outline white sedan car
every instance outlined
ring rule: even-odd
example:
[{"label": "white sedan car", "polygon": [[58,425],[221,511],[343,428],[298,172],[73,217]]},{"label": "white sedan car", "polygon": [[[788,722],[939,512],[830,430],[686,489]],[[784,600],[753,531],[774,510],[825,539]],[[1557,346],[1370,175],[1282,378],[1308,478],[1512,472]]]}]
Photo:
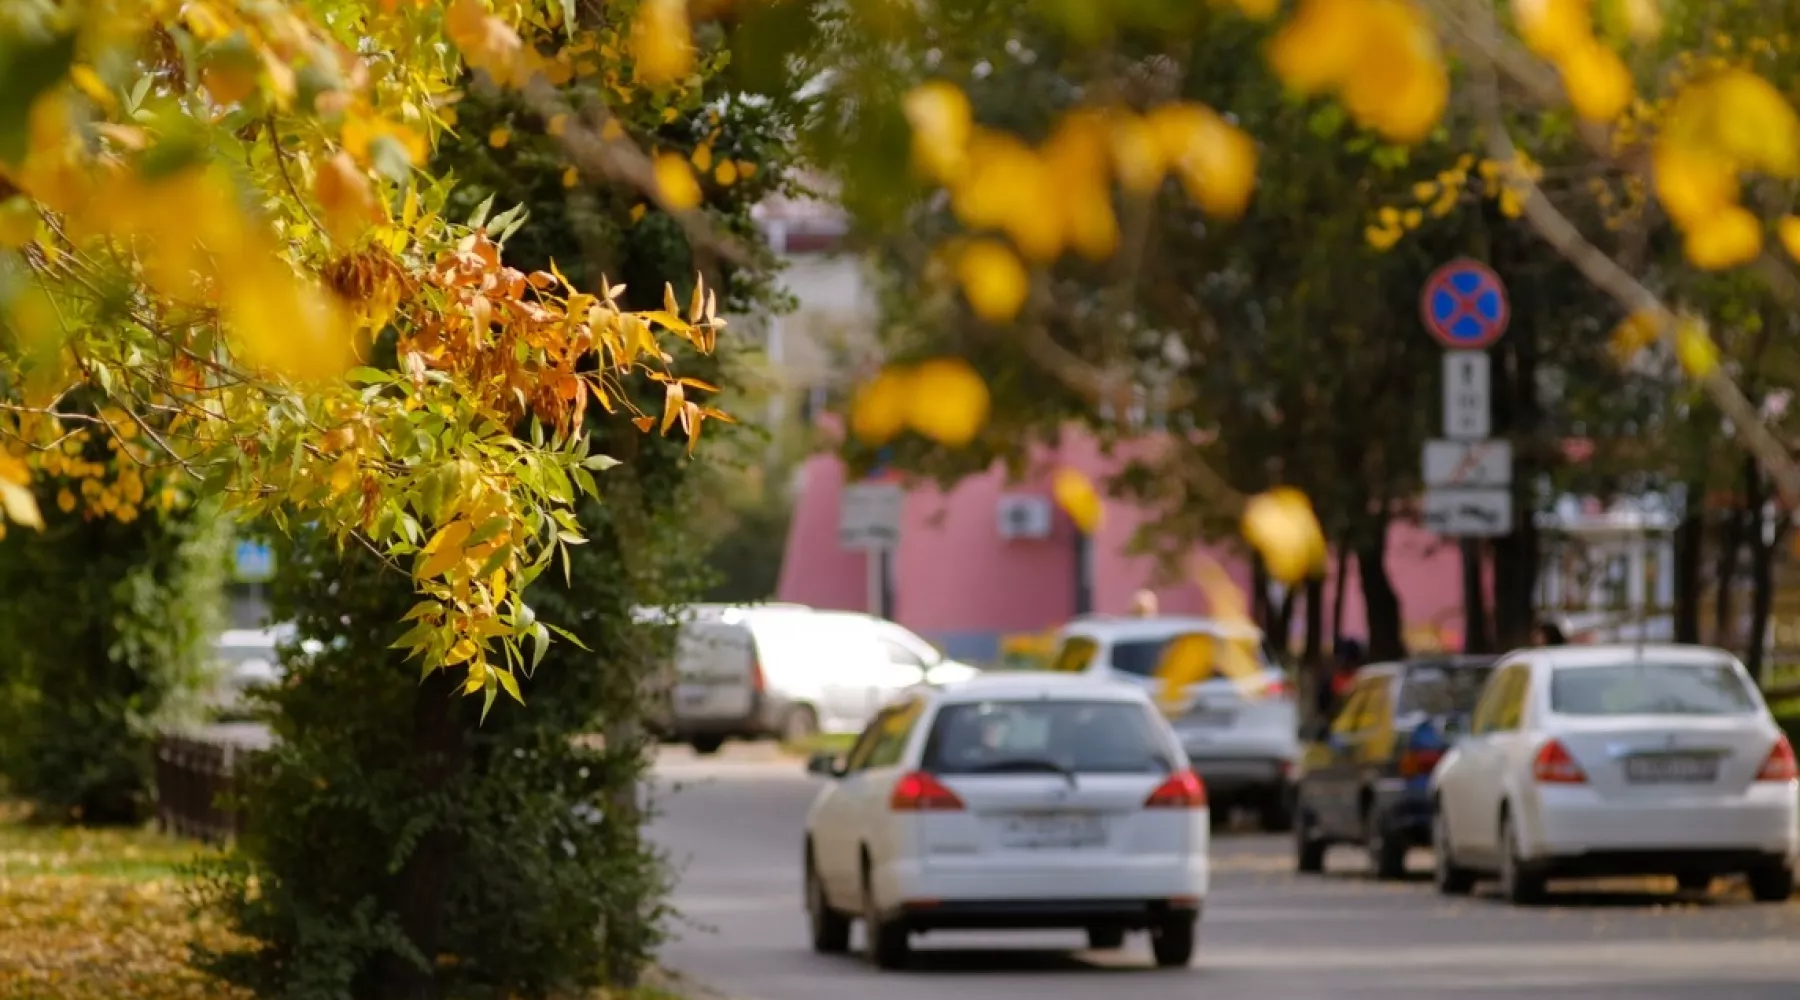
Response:
[{"label": "white sedan car", "polygon": [[1541,896],[1548,878],[1620,875],[1674,875],[1684,889],[1703,890],[1716,875],[1743,874],[1758,901],[1785,901],[1794,891],[1796,855],[1800,853],[1800,795],[1794,749],[1775,723],[1742,664],[1721,650],[1675,645],[1546,647],[1509,654],[1491,674],[1468,728],[1432,775],[1437,884],[1444,893],[1466,893],[1478,875],[1497,875],[1504,897],[1520,904]]},{"label": "white sedan car", "polygon": [[847,951],[852,919],[864,921],[870,959],[888,969],[906,964],[912,935],[936,930],[1085,928],[1091,948],[1120,948],[1127,932],[1147,929],[1158,966],[1188,966],[1208,882],[1208,814],[1205,791],[1170,728],[1141,689],[1111,681],[1047,674],[992,675],[913,693],[883,709],[843,759],[820,754],[808,769],[829,779],[808,814],[805,830],[805,892],[814,949],[824,952]]}]

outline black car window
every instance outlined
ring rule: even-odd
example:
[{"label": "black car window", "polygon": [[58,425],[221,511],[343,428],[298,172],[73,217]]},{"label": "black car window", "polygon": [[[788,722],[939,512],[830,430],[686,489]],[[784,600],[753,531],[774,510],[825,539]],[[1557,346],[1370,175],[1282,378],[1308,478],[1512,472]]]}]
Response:
[{"label": "black car window", "polygon": [[1076,773],[1162,773],[1171,770],[1173,758],[1162,729],[1148,707],[1133,701],[1072,701],[1032,699],[948,704],[937,712],[923,752],[923,768],[938,774],[1002,773],[1030,769]]},{"label": "black car window", "polygon": [[1491,665],[1418,664],[1408,667],[1401,688],[1398,712],[1402,715],[1417,713],[1438,717],[1468,713],[1472,711],[1480,698],[1482,690],[1492,669]]}]

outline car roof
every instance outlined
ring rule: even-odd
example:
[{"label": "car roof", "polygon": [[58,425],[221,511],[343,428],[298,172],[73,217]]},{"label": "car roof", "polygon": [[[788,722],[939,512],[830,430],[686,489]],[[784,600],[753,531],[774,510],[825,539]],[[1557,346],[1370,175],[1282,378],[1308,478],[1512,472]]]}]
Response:
[{"label": "car roof", "polygon": [[1700,665],[1738,662],[1734,655],[1723,649],[1695,645],[1651,643],[1618,643],[1614,644],[1572,645],[1537,648],[1518,651],[1507,656],[1528,659],[1558,668],[1613,666],[1638,661]]},{"label": "car roof", "polygon": [[1435,655],[1425,654],[1394,661],[1385,661],[1364,666],[1357,671],[1358,675],[1394,674],[1415,668],[1434,668],[1458,670],[1493,666],[1497,661],[1496,657],[1478,654],[1447,654]]},{"label": "car roof", "polygon": [[1149,703],[1149,697],[1141,686],[1091,675],[1030,671],[989,672],[980,676],[935,687],[927,697],[941,704],[953,704],[998,699],[1097,700]]},{"label": "car roof", "polygon": [[1161,638],[1192,632],[1260,639],[1263,631],[1249,623],[1235,623],[1225,619],[1197,615],[1140,617],[1126,616],[1091,615],[1071,619],[1061,630],[1063,634],[1103,638],[1112,641]]}]

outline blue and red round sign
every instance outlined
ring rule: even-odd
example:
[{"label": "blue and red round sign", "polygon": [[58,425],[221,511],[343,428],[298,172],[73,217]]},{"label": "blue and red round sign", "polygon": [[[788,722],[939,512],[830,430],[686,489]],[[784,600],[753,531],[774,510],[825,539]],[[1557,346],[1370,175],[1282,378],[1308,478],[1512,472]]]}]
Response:
[{"label": "blue and red round sign", "polygon": [[1504,333],[1510,318],[1510,308],[1505,288],[1499,277],[1486,265],[1468,258],[1459,258],[1441,266],[1426,280],[1421,297],[1421,317],[1428,331],[1443,345],[1453,350],[1477,350],[1490,346]]}]

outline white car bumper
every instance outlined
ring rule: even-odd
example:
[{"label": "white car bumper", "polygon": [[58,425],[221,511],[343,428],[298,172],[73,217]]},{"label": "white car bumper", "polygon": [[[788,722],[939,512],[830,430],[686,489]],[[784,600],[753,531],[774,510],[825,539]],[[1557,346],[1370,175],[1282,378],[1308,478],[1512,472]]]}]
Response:
[{"label": "white car bumper", "polygon": [[1141,903],[1176,900],[1193,905],[1204,899],[1209,887],[1209,868],[1203,844],[1201,850],[1172,854],[1103,854],[1085,858],[1078,852],[1058,853],[1055,859],[979,856],[964,858],[903,858],[881,863],[873,873],[877,898],[885,908],[922,907],[951,903],[1030,903],[1128,901]]},{"label": "white car bumper", "polygon": [[1741,795],[1683,797],[1676,793],[1648,801],[1605,799],[1592,789],[1583,787],[1536,787],[1523,797],[1522,846],[1530,858],[1551,858],[1610,852],[1736,852],[1793,858],[1800,855],[1800,794],[1793,783],[1758,783]]}]

